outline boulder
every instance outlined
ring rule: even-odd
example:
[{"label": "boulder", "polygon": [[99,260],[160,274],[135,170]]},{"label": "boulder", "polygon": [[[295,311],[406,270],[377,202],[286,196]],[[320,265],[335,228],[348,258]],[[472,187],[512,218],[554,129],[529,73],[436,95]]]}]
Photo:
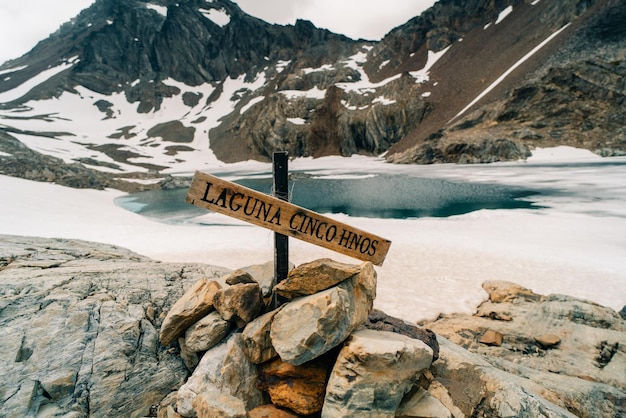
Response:
[{"label": "boulder", "polygon": [[275,292],[281,296],[288,299],[314,294],[327,289],[357,274],[360,271],[358,266],[342,263],[328,259],[320,259],[312,262],[303,264],[294,269],[290,270],[287,278],[275,287]]},{"label": "boulder", "polygon": [[[535,418],[541,416],[558,417],[562,418],[575,416],[565,409],[553,403],[541,396],[543,389],[539,384],[503,371],[489,364],[484,357],[472,353],[439,336],[440,350],[440,359],[432,365],[431,369],[436,380],[429,390],[433,396],[437,397],[448,409],[452,411],[455,418],[459,415],[456,411],[460,411],[463,416],[481,416]],[[438,382],[446,382],[445,387]]]},{"label": "boulder", "polygon": [[531,290],[523,287],[514,283],[503,281],[486,281],[482,286],[489,296],[489,300],[493,303],[497,303],[510,302],[515,300],[540,301],[542,296],[535,293]]},{"label": "boulder", "polygon": [[393,317],[375,308],[370,314],[364,326],[368,329],[392,332],[407,336],[411,338],[418,339],[424,342],[433,350],[433,361],[438,359],[439,348],[435,333],[429,329],[418,327],[398,318]]},{"label": "boulder", "polygon": [[277,356],[277,352],[272,345],[270,332],[273,319],[278,310],[274,310],[258,317],[254,320],[247,324],[242,333],[243,348],[247,357],[252,363],[257,364],[263,363]]},{"label": "boulder", "polygon": [[233,332],[229,337],[205,353],[194,371],[185,384],[178,389],[178,412],[185,417],[195,417],[194,399],[201,394],[205,394],[204,400],[211,401],[212,397],[206,394],[217,393],[237,398],[243,401],[246,411],[264,403],[262,392],[256,388],[257,371],[255,366],[249,362],[244,354],[241,339],[241,333]]},{"label": "boulder", "polygon": [[220,392],[203,392],[194,398],[193,403],[194,412],[198,418],[247,418],[247,414],[244,402],[240,399]]},{"label": "boulder", "polygon": [[[500,383],[488,387],[495,389],[510,384],[511,390],[517,393],[519,408],[546,400],[578,416],[584,416],[591,410],[600,416],[623,415],[626,411],[619,399],[626,399],[626,358],[619,342],[626,340],[626,323],[615,310],[587,301],[563,295],[539,295],[530,290],[509,282],[487,282],[483,285],[490,297],[478,307],[479,313],[495,313],[491,315],[477,315],[456,314],[440,316],[437,320],[421,324],[437,333],[439,342],[445,337],[455,344],[477,354],[489,363],[489,378],[482,375],[487,366],[479,366],[475,358],[465,358],[464,374],[449,370],[439,376],[443,379],[473,381],[472,388],[484,387],[497,374]],[[465,414],[472,414],[476,408],[484,408],[494,414],[493,404],[481,401],[482,395],[456,396],[463,387],[455,384],[449,390],[458,403]],[[507,336],[500,346],[480,344],[480,338],[486,328]],[[445,361],[433,364],[435,374],[443,372]],[[501,395],[489,389],[487,399],[503,399]],[[512,316],[513,320],[505,321],[497,319],[502,315]]]},{"label": "boulder", "polygon": [[371,263],[367,262],[361,265],[359,273],[334,287],[312,295],[299,298],[285,305],[275,316],[272,324],[270,333],[272,344],[274,348],[283,361],[296,365],[300,365],[321,355],[340,344],[358,327],[365,323],[372,307],[376,292],[376,273]]},{"label": "boulder", "polygon": [[[259,285],[261,287],[264,298],[270,297],[272,293],[274,281],[274,261],[270,261],[263,264],[259,264],[247,266],[240,269],[250,274]],[[289,269],[291,269],[295,266],[291,262],[289,265]]]},{"label": "boulder", "polygon": [[160,335],[161,344],[167,346],[183,334],[188,327],[203,317],[213,309],[213,299],[215,294],[221,287],[217,281],[201,279],[196,282],[172,307],[168,312],[161,326]]},{"label": "boulder", "polygon": [[238,328],[243,328],[246,324],[254,319],[261,312],[264,307],[263,299],[261,289],[257,283],[247,283],[245,284],[238,284],[219,290],[214,294],[213,303],[216,309],[224,320],[235,323]]},{"label": "boulder", "polygon": [[405,394],[409,392],[413,384],[419,377],[421,371],[430,367],[433,357],[431,348],[421,341],[386,331],[360,330],[353,333],[340,352],[329,379],[321,417],[359,417],[366,410],[369,416],[384,417],[393,417]]},{"label": "boulder", "polygon": [[0,417],[53,416],[79,417],[148,416],[152,407],[184,382],[188,373],[176,346],[164,347],[159,343],[159,330],[164,313],[199,279],[217,277],[226,273],[227,269],[195,264],[160,263],[116,246],[72,240],[0,236],[0,328],[2,332],[0,347]]},{"label": "boulder", "polygon": [[260,367],[258,384],[260,388],[268,393],[273,404],[282,407],[287,408],[300,415],[310,415],[321,411],[324,399],[329,368],[328,361],[322,357],[300,366],[295,366],[276,359]]},{"label": "boulder", "polygon": [[247,272],[241,269],[236,270],[225,278],[225,282],[229,285],[244,284],[256,283],[258,284],[256,280]]},{"label": "boulder", "polygon": [[199,363],[199,358],[196,352],[188,347],[184,337],[180,337],[178,341],[180,349],[180,355],[186,367],[192,372]]},{"label": "boulder", "polygon": [[299,416],[287,410],[281,409],[276,406],[272,404],[266,404],[258,407],[248,412],[248,418],[298,418]]},{"label": "boulder", "polygon": [[187,347],[191,350],[197,352],[201,352],[206,351],[217,344],[227,335],[230,328],[230,323],[222,318],[218,312],[214,311],[209,314],[195,323],[186,330],[184,339]]}]

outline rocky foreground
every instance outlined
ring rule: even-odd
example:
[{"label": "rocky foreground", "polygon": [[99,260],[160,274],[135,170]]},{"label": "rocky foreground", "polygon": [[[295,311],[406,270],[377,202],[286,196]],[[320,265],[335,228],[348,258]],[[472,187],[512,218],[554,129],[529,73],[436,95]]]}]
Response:
[{"label": "rocky foreground", "polygon": [[616,311],[585,301],[561,295],[542,296],[508,282],[484,283],[489,299],[479,306],[475,315],[449,315],[417,327],[371,309],[376,291],[376,272],[369,263],[352,266],[323,259],[291,270],[289,283],[281,286],[281,309],[270,308],[272,265],[250,266],[234,272],[209,265],[161,263],[118,247],[81,241],[0,236],[0,416],[127,417],[282,417],[303,416],[440,417],[487,416],[510,417],[617,417],[626,415],[626,321]]}]

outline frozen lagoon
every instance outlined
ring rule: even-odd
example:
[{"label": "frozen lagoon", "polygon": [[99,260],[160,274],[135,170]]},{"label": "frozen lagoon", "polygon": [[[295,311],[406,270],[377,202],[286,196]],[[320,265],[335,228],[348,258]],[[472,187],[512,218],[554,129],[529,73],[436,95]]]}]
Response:
[{"label": "frozen lagoon", "polygon": [[[483,209],[449,217],[425,217],[404,219],[360,217],[332,213],[327,216],[392,240],[391,248],[383,266],[378,268],[378,293],[375,306],[391,314],[412,321],[433,317],[440,313],[471,312],[486,295],[479,285],[486,280],[509,280],[530,288],[539,293],[561,293],[588,299],[618,310],[626,304],[626,157],[600,159],[589,152],[563,148],[539,150],[526,162],[468,165],[405,166],[385,164],[381,159],[367,157],[300,159],[290,162],[290,170],[304,172],[321,178],[348,178],[377,175],[414,177],[480,185],[499,185],[529,190],[551,190],[531,198],[539,209]],[[182,223],[171,224],[149,219],[116,206],[113,201],[124,194],[117,191],[76,190],[59,186],[0,176],[3,198],[0,203],[0,233],[90,240],[115,244],[163,261],[207,263],[233,268],[270,261],[273,257],[273,233],[218,214],[202,214]],[[325,257],[356,264],[360,261],[293,239],[290,243],[290,260],[297,264]],[[252,162],[218,166],[210,173],[226,178],[256,178],[267,175],[271,165]]]}]

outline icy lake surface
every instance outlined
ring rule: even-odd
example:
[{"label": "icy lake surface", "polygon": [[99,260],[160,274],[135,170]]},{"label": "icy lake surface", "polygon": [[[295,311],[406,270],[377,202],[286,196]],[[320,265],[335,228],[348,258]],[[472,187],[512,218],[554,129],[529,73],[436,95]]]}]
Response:
[{"label": "icy lake surface", "polygon": [[[463,214],[482,209],[509,209],[534,207],[531,198],[536,192],[517,187],[488,184],[476,184],[468,182],[452,182],[444,180],[400,175],[359,175],[331,177],[301,176],[290,181],[290,201],[299,206],[321,213],[341,213],[355,217],[402,219],[424,217],[443,217]],[[188,222],[193,218],[207,212],[206,210],[184,203],[188,189],[177,189],[140,192],[117,198],[116,203],[122,207],[145,216],[172,223]],[[272,194],[272,178],[243,178],[234,182],[267,194]]]}]

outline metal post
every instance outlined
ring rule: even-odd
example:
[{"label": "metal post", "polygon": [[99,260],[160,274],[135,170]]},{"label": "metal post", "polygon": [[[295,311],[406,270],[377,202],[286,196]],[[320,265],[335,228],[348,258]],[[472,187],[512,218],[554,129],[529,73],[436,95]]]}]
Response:
[{"label": "metal post", "polygon": [[[273,179],[274,193],[275,197],[285,201],[289,201],[288,176],[288,152],[275,152],[273,155]],[[279,233],[275,233],[274,268],[274,282],[272,288],[283,280],[287,278],[289,267],[289,257],[288,236]],[[277,308],[281,302],[278,297],[274,294],[273,299],[274,308]]]}]

